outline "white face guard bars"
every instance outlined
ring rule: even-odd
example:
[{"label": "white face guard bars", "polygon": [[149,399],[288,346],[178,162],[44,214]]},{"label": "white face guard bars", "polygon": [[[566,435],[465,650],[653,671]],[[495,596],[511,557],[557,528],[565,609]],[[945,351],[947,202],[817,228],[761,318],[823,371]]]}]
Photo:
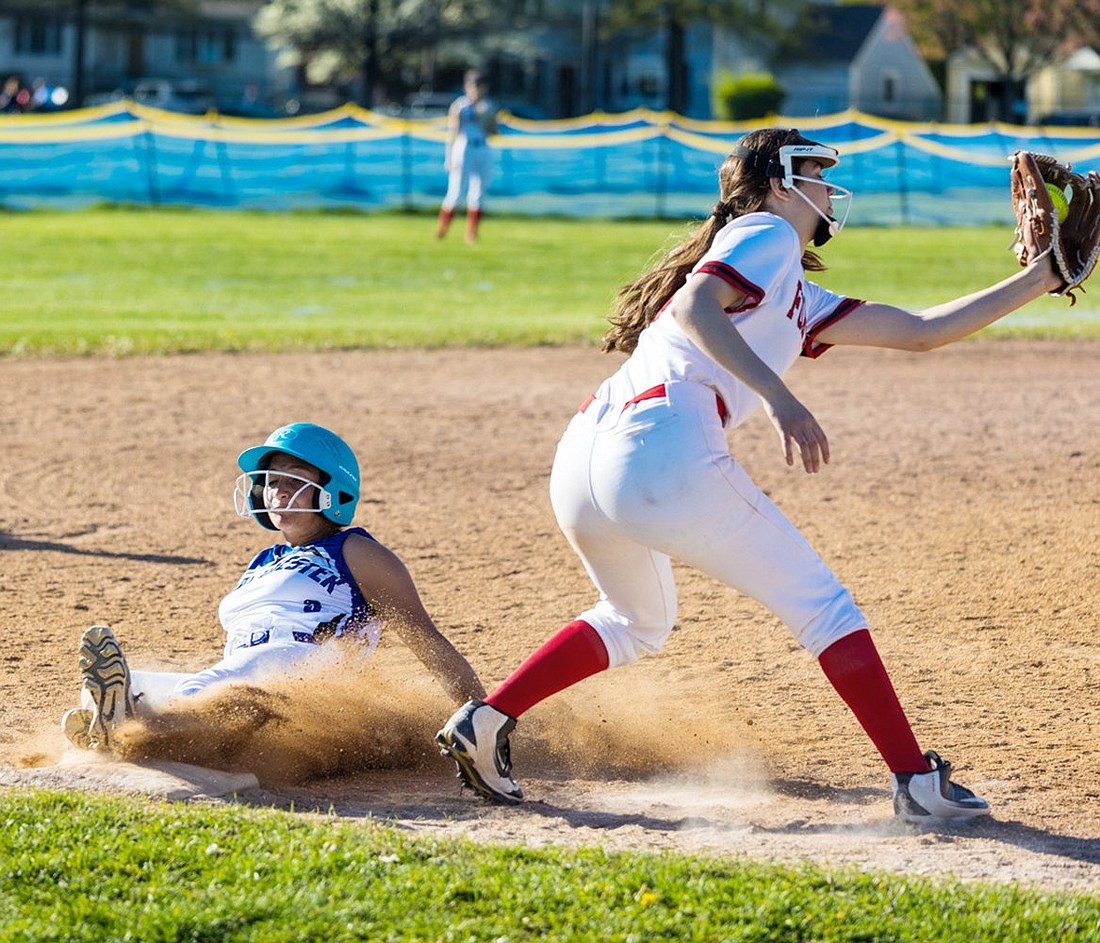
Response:
[{"label": "white face guard bars", "polygon": [[[793,168],[794,161],[812,160],[820,164],[824,170],[836,166],[839,162],[839,152],[834,148],[817,144],[789,145],[781,147],[779,151],[779,162],[782,172],[780,176],[781,182],[811,206],[822,219],[827,227],[828,237],[835,236],[844,229],[851,207],[852,195],[850,190],[830,183],[822,179],[795,174]],[[827,187],[832,202],[842,201],[843,213],[839,220],[824,213],[795,185],[795,181],[818,184]],[[820,245],[824,240],[815,240],[815,244]]]},{"label": "white face guard bars", "polygon": [[[301,476],[281,471],[258,470],[241,474],[236,478],[233,498],[236,512],[239,517],[246,518],[268,513],[273,510],[279,513],[318,513],[331,507],[332,495],[319,484]],[[264,491],[269,487],[272,475],[277,479],[285,479],[302,483],[286,503],[292,506],[298,498],[310,488],[318,490],[317,507],[290,507],[268,508],[265,500],[256,501],[257,506],[253,507],[253,497],[259,488],[261,499]]]}]

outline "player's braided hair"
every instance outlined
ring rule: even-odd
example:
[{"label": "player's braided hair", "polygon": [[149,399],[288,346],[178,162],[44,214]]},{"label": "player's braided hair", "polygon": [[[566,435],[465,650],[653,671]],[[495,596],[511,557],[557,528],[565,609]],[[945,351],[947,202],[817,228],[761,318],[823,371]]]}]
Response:
[{"label": "player's braided hair", "polygon": [[[610,320],[612,326],[603,339],[603,351],[608,352],[619,350],[629,355],[635,349],[639,335],[686,280],[692,269],[708,250],[717,234],[730,220],[762,209],[770,189],[769,178],[756,161],[752,164],[731,154],[719,168],[719,199],[707,220],[686,239],[662,257],[645,272],[618,292]],[[760,152],[763,156],[777,159],[781,146],[813,143],[795,129],[769,128],[751,132],[740,141],[741,146]],[[821,271],[826,267],[817,254],[807,249],[803,252],[802,263],[806,271]]]}]

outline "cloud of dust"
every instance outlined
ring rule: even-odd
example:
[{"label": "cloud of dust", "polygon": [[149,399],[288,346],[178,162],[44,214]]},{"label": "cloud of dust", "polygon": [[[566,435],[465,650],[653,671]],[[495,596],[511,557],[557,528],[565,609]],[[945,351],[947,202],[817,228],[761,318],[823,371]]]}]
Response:
[{"label": "cloud of dust", "polygon": [[55,724],[48,731],[37,731],[14,747],[15,752],[11,759],[15,768],[39,768],[56,765],[63,752],[62,742],[58,735],[58,729]]},{"label": "cloud of dust", "polygon": [[604,778],[611,777],[636,778],[706,768],[717,759],[740,751],[749,738],[727,720],[715,716],[710,699],[703,694],[671,693],[664,683],[632,676],[624,672],[607,678],[597,692],[576,689],[540,705],[523,718],[511,740],[516,766],[564,773],[579,777]]},{"label": "cloud of dust", "polygon": [[[122,725],[114,737],[113,752],[122,759],[175,761],[234,772],[252,772],[264,786],[287,785],[380,769],[436,772],[450,769],[439,757],[434,735],[456,706],[419,664],[394,666],[381,649],[367,661],[333,647],[295,677],[272,678],[256,684],[224,686],[209,693],[180,699],[167,708]],[[659,683],[619,674],[587,689],[583,686],[558,695],[524,715],[511,741],[517,776],[544,775],[599,779],[639,779],[707,768],[716,758],[732,755],[746,738],[713,716],[704,697],[673,696]],[[24,765],[47,765],[55,753],[44,740],[24,757]]]},{"label": "cloud of dust", "polygon": [[379,659],[342,658],[334,646],[331,657],[317,659],[295,677],[268,680],[252,685],[232,685],[181,700],[168,708],[127,723],[116,734],[114,752],[127,760],[170,760],[237,772],[252,772],[263,785],[287,785],[321,777],[344,775],[371,769],[423,769],[438,753],[432,737],[454,707],[428,676],[412,678],[393,676]]}]

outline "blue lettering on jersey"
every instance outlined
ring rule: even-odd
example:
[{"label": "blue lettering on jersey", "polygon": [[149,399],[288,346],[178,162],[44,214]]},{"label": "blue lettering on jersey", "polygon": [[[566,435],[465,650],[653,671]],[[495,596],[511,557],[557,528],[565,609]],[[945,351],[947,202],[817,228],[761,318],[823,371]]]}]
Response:
[{"label": "blue lettering on jersey", "polygon": [[347,585],[347,580],[329,567],[319,565],[301,556],[293,556],[273,563],[258,563],[245,573],[237,583],[237,588],[243,587],[259,576],[282,570],[298,571],[318,584],[331,595],[336,588]]},{"label": "blue lettering on jersey", "polygon": [[[297,571],[309,578],[326,590],[330,594],[338,587],[346,585],[347,581],[329,567],[317,564],[302,556],[294,555],[261,568],[267,573],[283,570]],[[243,585],[260,573],[256,571],[248,571],[237,586]]]}]

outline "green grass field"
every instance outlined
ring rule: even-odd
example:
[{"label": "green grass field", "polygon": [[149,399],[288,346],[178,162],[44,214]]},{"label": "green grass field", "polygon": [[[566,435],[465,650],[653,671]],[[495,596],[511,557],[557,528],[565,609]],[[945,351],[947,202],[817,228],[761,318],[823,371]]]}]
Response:
[{"label": "green grass field", "polygon": [[0,941],[186,941],[284,943],[355,941],[625,941],[899,941],[957,943],[1094,940],[1100,927],[1100,901],[1083,896],[1045,895],[1023,890],[755,863],[746,860],[548,848],[524,849],[417,838],[381,826],[233,806],[214,808],[73,795],[16,793],[0,796]]},{"label": "green grass field", "polygon": [[[0,941],[195,941],[492,940],[1016,941],[1100,939],[1100,899],[940,881],[763,865],[735,858],[486,847],[416,838],[385,827],[227,805],[180,805],[64,794],[0,791]],[[683,224],[488,218],[480,246],[433,242],[431,220],[423,216],[99,210],[86,212],[7,214],[0,218],[9,248],[8,293],[0,329],[0,352],[17,355],[164,353],[213,349],[285,350],[356,346],[527,345],[597,342],[615,289],[639,271]],[[852,230],[828,247],[826,284],[854,295],[918,306],[978,288],[1016,270],[1005,230]],[[1061,299],[1045,299],[1007,320],[997,332],[1068,337],[1100,334],[1100,316],[1086,294],[1074,309]]]},{"label": "green grass field", "polygon": [[[601,336],[614,292],[690,224],[648,221],[631,223],[550,219],[488,218],[480,245],[466,247],[459,232],[441,244],[432,239],[434,222],[426,216],[155,211],[134,210],[7,214],[0,217],[10,260],[4,316],[0,321],[0,352],[17,354],[177,352],[181,351],[406,346],[559,344],[594,342]],[[823,284],[846,294],[912,306],[931,304],[978,288],[1016,271],[1006,229],[850,229],[827,248]],[[1100,310],[1086,294],[1072,310],[1065,299],[1044,298],[991,329],[998,333],[1065,336],[1100,333]]]}]

